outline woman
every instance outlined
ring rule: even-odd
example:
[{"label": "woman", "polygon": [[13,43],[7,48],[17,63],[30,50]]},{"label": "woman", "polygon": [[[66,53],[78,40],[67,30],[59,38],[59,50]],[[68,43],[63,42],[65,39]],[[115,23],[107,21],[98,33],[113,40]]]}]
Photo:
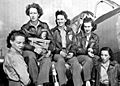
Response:
[{"label": "woman", "polygon": [[[97,62],[95,61],[100,57],[96,56],[98,52],[99,48],[98,42],[99,44],[99,39],[98,35],[93,32],[96,28],[94,24],[94,23],[93,19],[87,17],[83,19],[83,23],[82,24],[80,33],[81,31],[82,33],[83,34],[79,33],[79,35],[76,35],[73,40],[77,42],[75,42],[77,46],[76,54],[79,62],[82,64],[83,68],[83,74],[84,80],[86,84],[86,86],[90,86],[91,73],[93,65],[93,61]],[[79,41],[78,39],[79,37]]]},{"label": "woman", "polygon": [[81,74],[81,66],[78,61],[76,57],[74,57],[74,52],[72,51],[70,51],[69,47],[68,49],[69,44],[69,40],[70,41],[68,36],[71,34],[72,34],[72,29],[68,26],[70,23],[67,17],[67,14],[62,10],[58,11],[56,11],[56,15],[55,13],[56,19],[56,24],[58,25],[51,30],[53,34],[54,40],[56,45],[55,48],[55,52],[54,59],[56,62],[56,68],[58,75],[59,82],[60,86],[65,86],[67,81],[66,80],[66,69],[65,64],[66,62],[71,65],[72,74],[73,76],[73,80],[74,86],[82,86],[82,81],[81,76],[80,72]]},{"label": "woman", "polygon": [[[31,38],[35,39],[38,38],[38,39],[42,37],[40,37],[42,30],[46,30],[47,31],[49,36],[48,35],[49,39],[51,37],[49,32],[49,28],[47,23],[40,21],[40,19],[39,19],[43,14],[43,10],[40,6],[40,5],[36,3],[31,3],[33,4],[29,4],[26,8],[26,15],[29,16],[29,21],[21,27],[21,31],[25,34],[28,39]],[[28,60],[27,61],[29,69],[29,71],[32,81],[35,85],[38,84],[38,71],[39,73],[38,69],[38,65],[36,64],[37,62],[36,63],[37,59],[37,55],[39,59],[40,58],[39,55],[40,53],[41,55],[41,48],[36,47],[32,45],[31,46],[29,40],[24,49],[25,50],[24,54],[24,58],[25,56]],[[43,81],[39,83],[42,84],[44,83],[42,82],[48,82],[48,76],[47,79],[43,80],[45,81],[41,80],[45,78],[43,78],[40,80]],[[50,62],[50,59],[43,60],[46,62],[44,62],[46,66],[46,63]],[[41,71],[46,69],[45,66]]]},{"label": "woman", "polygon": [[95,67],[95,69],[93,75],[92,75],[95,80],[95,86],[119,86],[120,84],[119,83],[119,79],[118,79],[120,76],[120,65],[114,60],[113,59],[113,53],[111,49],[112,48],[106,47],[102,47],[100,51],[100,58],[98,63]]},{"label": "woman", "polygon": [[7,75],[8,76],[9,86],[28,86],[26,85],[30,84],[30,80],[28,71],[27,70],[27,65],[24,60],[24,57],[22,56],[24,45],[26,39],[24,34],[19,31],[12,31],[7,38],[7,46],[9,49],[5,56],[3,66],[4,71]]}]

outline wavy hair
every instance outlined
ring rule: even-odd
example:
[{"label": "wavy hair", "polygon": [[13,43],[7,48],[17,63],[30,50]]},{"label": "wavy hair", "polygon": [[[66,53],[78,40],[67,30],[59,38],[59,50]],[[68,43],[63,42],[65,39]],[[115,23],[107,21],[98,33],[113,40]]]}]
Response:
[{"label": "wavy hair", "polygon": [[36,8],[39,15],[38,18],[39,18],[43,15],[43,11],[39,4],[33,3],[31,4],[29,4],[26,8],[26,15],[30,16],[29,15],[29,12],[30,8]]},{"label": "wavy hair", "polygon": [[70,19],[68,19],[68,17],[65,11],[62,10],[58,11],[60,10],[56,11],[55,15],[56,19],[56,23],[58,26],[57,21],[57,16],[59,15],[63,15],[64,17],[67,21],[66,20],[65,25],[70,25]]}]

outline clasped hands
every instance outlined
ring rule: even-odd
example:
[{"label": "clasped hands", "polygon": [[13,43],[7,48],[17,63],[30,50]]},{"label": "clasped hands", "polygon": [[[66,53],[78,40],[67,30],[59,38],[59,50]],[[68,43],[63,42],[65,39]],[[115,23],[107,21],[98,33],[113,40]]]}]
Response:
[{"label": "clasped hands", "polygon": [[92,48],[88,48],[88,54],[90,57],[94,57],[93,49]]},{"label": "clasped hands", "polygon": [[66,53],[66,52],[62,50],[61,52],[60,50],[60,55],[66,58],[68,58],[68,59],[73,57],[73,53],[69,52],[70,53]]}]

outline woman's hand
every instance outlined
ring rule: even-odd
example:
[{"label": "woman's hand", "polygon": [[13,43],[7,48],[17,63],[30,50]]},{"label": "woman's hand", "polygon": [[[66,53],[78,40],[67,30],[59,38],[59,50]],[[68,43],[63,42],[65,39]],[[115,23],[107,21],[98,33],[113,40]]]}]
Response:
[{"label": "woman's hand", "polygon": [[46,57],[49,57],[51,55],[51,51],[49,49],[48,52],[46,55]]},{"label": "woman's hand", "polygon": [[73,53],[69,53],[67,56],[68,59],[73,57]]},{"label": "woman's hand", "polygon": [[62,55],[64,57],[68,56],[67,55],[64,51],[60,51],[60,55]]},{"label": "woman's hand", "polygon": [[94,57],[93,49],[92,48],[88,48],[88,54],[90,57]]}]

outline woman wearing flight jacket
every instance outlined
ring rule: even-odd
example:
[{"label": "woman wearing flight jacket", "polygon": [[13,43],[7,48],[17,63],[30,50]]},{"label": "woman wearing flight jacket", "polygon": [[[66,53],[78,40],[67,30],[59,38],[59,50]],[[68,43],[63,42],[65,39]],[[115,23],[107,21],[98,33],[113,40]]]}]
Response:
[{"label": "woman wearing flight jacket", "polygon": [[83,22],[81,27],[81,31],[78,32],[80,33],[78,33],[74,35],[73,34],[73,38],[74,44],[75,42],[77,46],[76,49],[77,47],[76,52],[77,58],[80,64],[82,64],[83,72],[84,81],[86,82],[86,86],[90,86],[91,73],[93,65],[94,60],[96,63],[96,61],[99,57],[97,55],[99,48],[99,44],[98,46],[99,41],[99,37],[97,36],[98,35],[92,32],[96,29],[93,21],[91,18],[86,17],[86,18],[83,19]]},{"label": "woman wearing flight jacket", "polygon": [[120,73],[120,64],[116,61],[115,61],[113,57],[113,53],[110,47],[102,47],[100,51],[100,60],[99,58],[98,63],[94,68],[94,70],[92,74],[92,78],[95,82],[94,86],[120,86],[120,79],[119,81]]},{"label": "woman wearing flight jacket", "polygon": [[74,86],[82,86],[83,82],[82,84],[81,73],[80,75],[81,71],[81,66],[78,61],[76,57],[74,57],[74,53],[75,55],[74,51],[69,51],[74,49],[68,49],[70,48],[69,43],[71,44],[69,40],[72,37],[67,37],[70,36],[72,33],[72,29],[68,26],[68,22],[67,15],[64,11],[60,10],[62,11],[56,11],[56,15],[55,13],[56,18],[56,22],[57,26],[50,31],[52,31],[56,47],[55,50],[54,60],[56,61],[56,68],[58,75],[59,82],[60,86],[66,86],[66,69],[65,65],[66,61],[69,65],[70,64],[71,67],[73,80]]}]

